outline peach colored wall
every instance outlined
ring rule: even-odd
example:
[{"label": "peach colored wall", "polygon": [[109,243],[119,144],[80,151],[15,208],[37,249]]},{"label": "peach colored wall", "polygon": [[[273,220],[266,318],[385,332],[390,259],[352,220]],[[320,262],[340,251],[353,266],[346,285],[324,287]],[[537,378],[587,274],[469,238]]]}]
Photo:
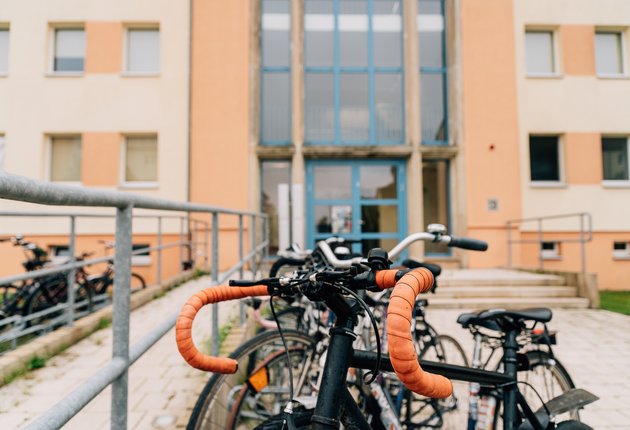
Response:
[{"label": "peach colored wall", "polygon": [[118,185],[119,181],[120,157],[120,141],[121,137],[119,133],[92,132],[82,134],[81,157],[82,161],[81,178],[82,184],[86,186],[105,186],[114,187]]},{"label": "peach colored wall", "polygon": [[[516,72],[514,48],[514,21],[512,3],[492,0],[462,1],[463,138],[466,177],[467,213],[468,234],[472,236],[481,233],[499,244],[505,242],[505,220],[520,217],[520,186]],[[504,255],[498,245],[490,248],[488,252],[470,257],[470,267],[497,265]],[[498,210],[490,212],[487,208],[488,199],[498,199]]]},{"label": "peach colored wall", "polygon": [[90,21],[85,23],[86,41],[86,58],[85,69],[86,73],[119,73],[121,69],[123,34],[122,24],[119,22],[98,22]]},{"label": "peach colored wall", "polygon": [[[586,244],[586,271],[596,273],[598,277],[598,285],[600,290],[630,290],[630,260],[613,259],[613,242],[618,241],[630,242],[630,231],[594,233],[592,241]],[[581,271],[581,254],[580,245],[575,243],[560,243],[561,260],[544,260],[544,267],[553,270]],[[538,249],[537,244],[520,245],[522,258],[516,266],[539,268]],[[578,238],[578,233],[546,233],[544,239],[551,241],[555,239]],[[522,233],[521,238],[527,240],[536,239],[536,233]]]},{"label": "peach colored wall", "polygon": [[[469,263],[469,267],[474,268],[490,268],[503,267],[507,266],[508,260],[507,229],[504,225],[504,227],[488,228],[482,228],[468,227],[467,236],[488,242],[488,250],[484,252],[465,251]],[[519,261],[520,258],[519,249],[515,247],[512,249],[513,255],[513,261]],[[511,236],[515,238],[518,232],[513,230]]]},{"label": "peach colored wall", "polygon": [[595,76],[595,49],[594,44],[595,30],[593,25],[564,25],[560,27],[561,53],[562,63],[561,70],[568,75],[584,75]]},{"label": "peach colored wall", "polygon": [[563,136],[564,144],[566,179],[567,184],[600,184],[603,176],[602,169],[601,136],[599,133],[567,133]]},{"label": "peach colored wall", "polygon": [[248,159],[249,63],[249,1],[193,0],[192,91],[190,201],[238,209],[248,209],[248,193],[257,191],[248,189]]}]

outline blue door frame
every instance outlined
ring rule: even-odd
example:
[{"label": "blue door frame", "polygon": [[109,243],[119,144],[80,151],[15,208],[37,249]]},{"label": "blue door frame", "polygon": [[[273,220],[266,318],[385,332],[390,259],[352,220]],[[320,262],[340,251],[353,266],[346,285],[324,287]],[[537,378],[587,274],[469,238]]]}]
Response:
[{"label": "blue door frame", "polygon": [[[307,246],[312,249],[316,241],[332,236],[334,233],[318,233],[316,230],[315,205],[339,205],[352,207],[352,229],[350,233],[334,234],[338,236],[356,240],[371,239],[394,239],[399,243],[407,234],[407,210],[406,177],[406,160],[306,160],[306,228]],[[315,199],[315,169],[319,166],[351,166],[351,183],[352,197],[348,199]],[[397,197],[392,199],[361,199],[360,168],[367,166],[396,166],[397,179]],[[373,205],[396,205],[398,230],[394,232],[383,233],[379,232],[362,233],[361,216],[361,207]],[[361,245],[356,243],[353,247],[353,252],[359,252]]]}]

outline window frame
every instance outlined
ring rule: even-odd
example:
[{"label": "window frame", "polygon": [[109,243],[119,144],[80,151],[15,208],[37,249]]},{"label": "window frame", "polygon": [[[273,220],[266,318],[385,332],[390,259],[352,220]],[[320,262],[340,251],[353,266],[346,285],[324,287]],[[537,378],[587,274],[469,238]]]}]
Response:
[{"label": "window frame", "polygon": [[140,243],[132,242],[132,252],[134,252],[143,249],[149,249],[145,252],[140,254],[132,254],[131,259],[131,266],[141,267],[150,266],[152,265],[151,253],[153,252],[150,249],[153,246],[149,243]]},{"label": "window frame", "polygon": [[[551,260],[562,260],[562,247],[560,241],[555,241],[551,240],[549,241],[544,241],[540,243],[540,255],[541,259],[546,261]],[[545,244],[552,244],[554,248],[547,250],[542,247]]]},{"label": "window frame", "polygon": [[[160,77],[162,70],[162,38],[161,29],[159,23],[124,23],[124,40],[122,52],[123,57],[122,60],[122,67],[121,76],[126,77]],[[150,30],[158,32],[158,71],[133,71],[129,70],[130,38],[130,32],[135,30],[145,31]]]},{"label": "window frame", "polygon": [[[616,260],[630,260],[630,241],[628,240],[614,240],[613,242],[613,259]],[[617,243],[621,243],[625,244],[625,249],[621,250],[616,250],[614,247]]]},{"label": "window frame", "polygon": [[[525,76],[528,78],[540,79],[538,78],[558,78],[562,77],[561,65],[559,60],[560,56],[560,48],[558,38],[558,28],[553,27],[535,26],[528,26],[525,27],[523,43],[524,50],[524,54]],[[549,72],[531,72],[528,70],[527,55],[527,33],[547,33],[551,34],[552,64],[553,71]]]},{"label": "window frame", "polygon": [[[122,135],[121,149],[120,153],[119,184],[119,188],[132,189],[159,189],[159,183],[160,172],[159,165],[159,135],[156,133],[140,133],[136,134],[126,134]],[[127,150],[127,143],[130,138],[154,138],[156,145],[156,181],[127,181],[126,174]]]},{"label": "window frame", "polygon": [[[529,184],[531,188],[566,188],[566,181],[564,161],[565,160],[564,145],[564,139],[562,134],[546,133],[529,133],[527,137],[528,165],[529,179],[528,177]],[[553,180],[532,180],[531,163],[531,137],[553,137],[557,138],[558,158],[558,174],[559,178],[557,181]]]},{"label": "window frame", "polygon": [[[48,76],[73,77],[82,77],[85,73],[85,68],[87,56],[87,43],[86,32],[84,23],[51,23],[49,26],[49,39],[50,43],[49,49]],[[83,70],[79,71],[59,71],[55,70],[56,49],[57,35],[57,30],[79,30],[83,31],[84,42],[83,63]]]},{"label": "window frame", "polygon": [[2,22],[0,22],[0,31],[6,31],[7,33],[7,40],[6,61],[7,67],[6,71],[4,71],[0,70],[0,77],[6,77],[9,75],[10,63],[10,54],[11,48],[10,50],[11,40],[11,33],[10,24]]},{"label": "window frame", "polygon": [[[82,172],[83,168],[82,151],[83,147],[82,136],[80,133],[61,133],[59,134],[50,134],[46,136],[46,149],[45,153],[46,157],[45,170],[44,175],[47,182],[56,183],[67,185],[73,185],[82,186]],[[65,181],[53,180],[52,175],[52,163],[53,143],[55,139],[63,139],[66,138],[78,138],[80,146],[79,171],[79,181]]]},{"label": "window frame", "polygon": [[[630,188],[630,137],[626,135],[610,135],[602,134],[600,141],[600,145],[602,157],[602,186],[612,188]],[[628,179],[618,179],[620,180],[612,179],[604,179],[603,156],[603,138],[624,138],[626,142],[626,155],[627,161]]]},{"label": "window frame", "polygon": [[628,78],[629,76],[628,71],[627,56],[626,33],[625,29],[605,27],[597,27],[595,30],[594,39],[596,40],[598,34],[619,34],[620,45],[619,48],[621,56],[620,63],[622,69],[621,73],[600,73],[597,69],[597,47],[595,42],[595,73],[597,78],[608,79]]}]

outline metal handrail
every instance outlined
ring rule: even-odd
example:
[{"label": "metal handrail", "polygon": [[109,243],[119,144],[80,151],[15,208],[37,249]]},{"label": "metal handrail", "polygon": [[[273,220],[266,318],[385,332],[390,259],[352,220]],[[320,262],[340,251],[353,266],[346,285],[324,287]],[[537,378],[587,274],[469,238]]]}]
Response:
[{"label": "metal handrail", "polygon": [[[514,219],[506,221],[507,237],[507,246],[508,250],[507,257],[507,267],[512,268],[512,244],[519,243],[535,243],[539,244],[539,268],[544,270],[544,259],[542,251],[542,243],[546,241],[544,236],[543,221],[573,218],[579,218],[580,225],[578,238],[559,238],[554,235],[553,241],[563,243],[579,243],[581,256],[581,272],[586,275],[586,252],[585,245],[593,239],[592,217],[590,213],[586,212],[581,212],[576,213]],[[536,231],[537,235],[537,239],[512,239],[512,230],[513,226],[536,221],[537,225]]]},{"label": "metal handrail", "polygon": [[[0,198],[47,205],[68,206],[116,207],[116,223],[114,264],[115,268],[112,327],[113,333],[113,360],[65,398],[26,428],[39,429],[58,428],[65,424],[106,387],[112,384],[111,428],[117,430],[127,429],[128,393],[128,367],[174,326],[175,318],[170,318],[154,329],[137,344],[130,348],[129,339],[131,257],[131,229],[132,211],[136,208],[193,213],[210,214],[212,219],[212,284],[219,284],[219,215],[233,215],[238,217],[239,229],[239,262],[227,271],[231,275],[238,271],[242,277],[244,265],[249,262],[255,271],[257,255],[267,253],[269,224],[265,214],[191,203],[110,191],[94,190],[72,186],[46,183],[0,171]],[[213,355],[218,352],[218,307],[215,303],[212,307]],[[244,256],[244,217],[250,218],[250,254]],[[72,309],[74,298],[73,288],[68,289],[68,309]],[[63,270],[72,270],[69,279],[74,279],[73,270],[77,262],[70,262]],[[74,236],[75,217],[71,215],[71,235]],[[258,242],[257,220],[263,223]],[[70,257],[74,256],[74,242],[70,246]],[[161,222],[157,229],[161,232]]]}]

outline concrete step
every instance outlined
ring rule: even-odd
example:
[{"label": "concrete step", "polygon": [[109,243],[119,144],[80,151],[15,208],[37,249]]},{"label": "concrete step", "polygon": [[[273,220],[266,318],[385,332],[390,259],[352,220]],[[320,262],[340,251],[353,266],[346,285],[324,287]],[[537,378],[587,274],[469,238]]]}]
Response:
[{"label": "concrete step", "polygon": [[459,270],[444,270],[438,279],[438,285],[443,286],[474,286],[478,285],[491,286],[518,286],[563,285],[565,280],[561,277],[552,275],[544,275],[505,269],[461,269]]},{"label": "concrete step", "polygon": [[502,308],[519,309],[533,307],[537,307],[581,309],[588,308],[589,304],[588,299],[576,297],[567,298],[565,297],[556,297],[552,298],[548,297],[528,297],[516,298],[512,297],[504,298],[444,298],[427,296],[430,308],[454,308],[475,310],[479,309]]},{"label": "concrete step", "polygon": [[578,288],[569,286],[544,286],[536,285],[510,286],[480,285],[458,286],[444,286],[439,283],[435,298],[481,298],[526,297],[576,297]]}]

